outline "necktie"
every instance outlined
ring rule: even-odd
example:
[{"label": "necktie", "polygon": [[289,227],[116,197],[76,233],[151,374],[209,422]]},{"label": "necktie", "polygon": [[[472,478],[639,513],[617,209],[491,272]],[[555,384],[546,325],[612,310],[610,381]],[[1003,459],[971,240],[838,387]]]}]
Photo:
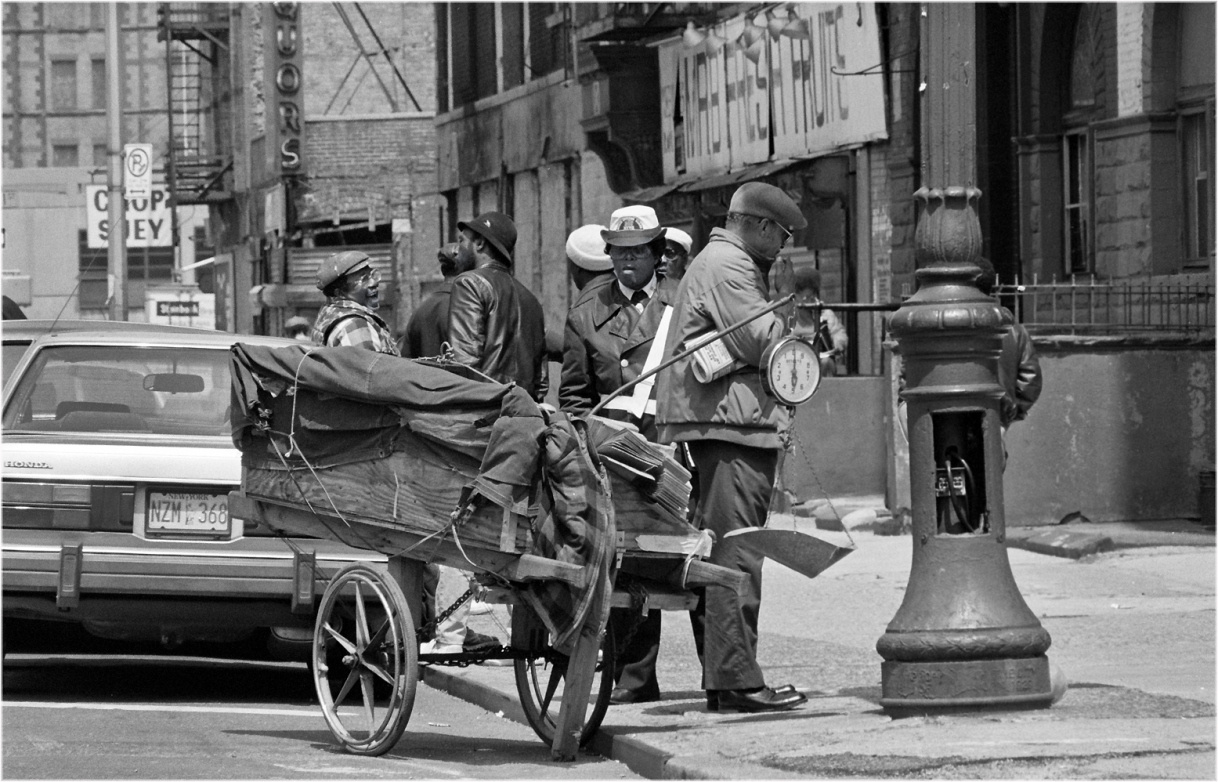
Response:
[{"label": "necktie", "polygon": [[634,292],[631,297],[631,303],[639,308],[644,307],[649,299],[648,293],[641,289]]}]

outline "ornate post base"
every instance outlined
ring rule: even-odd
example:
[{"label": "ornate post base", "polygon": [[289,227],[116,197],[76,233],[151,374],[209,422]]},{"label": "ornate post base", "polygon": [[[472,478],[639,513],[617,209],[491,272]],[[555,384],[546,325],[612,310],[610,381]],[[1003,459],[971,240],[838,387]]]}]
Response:
[{"label": "ornate post base", "polygon": [[1054,697],[1048,659],[1044,654],[1032,658],[920,662],[886,661],[882,663],[882,706],[892,714],[936,712],[956,710],[1043,708],[1050,705]]}]

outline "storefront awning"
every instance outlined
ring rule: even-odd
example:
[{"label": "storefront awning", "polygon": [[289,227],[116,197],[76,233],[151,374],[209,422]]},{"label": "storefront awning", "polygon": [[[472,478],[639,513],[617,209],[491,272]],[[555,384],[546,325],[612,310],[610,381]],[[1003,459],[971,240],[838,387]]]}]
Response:
[{"label": "storefront awning", "polygon": [[740,184],[772,175],[803,161],[792,159],[781,159],[751,166],[736,171],[704,178],[691,182],[680,187],[682,192],[694,192],[719,187],[726,187]]}]

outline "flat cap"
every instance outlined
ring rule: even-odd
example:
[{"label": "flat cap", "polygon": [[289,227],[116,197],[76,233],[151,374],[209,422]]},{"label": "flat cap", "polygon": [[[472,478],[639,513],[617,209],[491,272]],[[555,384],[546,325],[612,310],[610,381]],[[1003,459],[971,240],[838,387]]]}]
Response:
[{"label": "flat cap", "polygon": [[360,271],[371,266],[370,257],[364,252],[353,250],[349,250],[329,256],[320,266],[317,274],[316,287],[323,291],[330,285],[341,277]]},{"label": "flat cap", "polygon": [[790,231],[801,230],[807,227],[807,222],[798,206],[782,189],[770,184],[758,182],[749,182],[737,189],[731,199],[728,212],[748,215],[773,220]]},{"label": "flat cap", "polygon": [[569,235],[566,244],[566,254],[569,260],[577,266],[591,272],[603,272],[612,269],[612,261],[605,251],[606,244],[602,236],[605,226],[590,224],[579,227]]}]

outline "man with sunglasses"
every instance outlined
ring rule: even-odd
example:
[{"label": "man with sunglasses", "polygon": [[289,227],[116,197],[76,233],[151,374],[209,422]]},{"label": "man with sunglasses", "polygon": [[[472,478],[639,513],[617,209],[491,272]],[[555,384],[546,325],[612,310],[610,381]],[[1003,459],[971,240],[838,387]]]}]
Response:
[{"label": "man with sunglasses", "polygon": [[380,272],[372,267],[370,257],[361,251],[345,251],[331,256],[324,261],[319,268],[315,286],[327,296],[327,303],[318,314],[312,329],[312,343],[325,347],[348,346],[364,348],[398,357],[399,353],[386,322],[374,312],[379,306],[379,292]]},{"label": "man with sunglasses", "polygon": [[[788,426],[788,412],[763,390],[758,369],[766,349],[785,335],[787,328],[781,316],[769,312],[721,340],[740,368],[702,383],[695,376],[692,356],[658,373],[656,421],[661,442],[687,444],[697,475],[695,523],[717,537],[708,562],[743,572],[748,577],[741,595],[726,587],[707,587],[691,614],[696,644],[703,663],[703,681],[709,711],[769,712],[795,708],[807,698],[789,686],[767,688],[756,655],[763,558],[737,545],[727,534],[735,530],[765,525],[783,437]],[[731,197],[725,228],[712,230],[708,243],[689,266],[679,285],[664,356],[672,356],[699,339],[745,320],[770,304],[769,273],[793,232],[808,225],[797,204],[776,186],[754,182],[741,186]],[[777,286],[793,282],[788,263],[775,282]]]}]

